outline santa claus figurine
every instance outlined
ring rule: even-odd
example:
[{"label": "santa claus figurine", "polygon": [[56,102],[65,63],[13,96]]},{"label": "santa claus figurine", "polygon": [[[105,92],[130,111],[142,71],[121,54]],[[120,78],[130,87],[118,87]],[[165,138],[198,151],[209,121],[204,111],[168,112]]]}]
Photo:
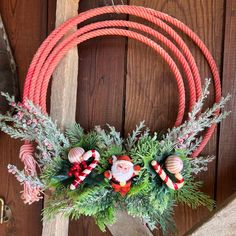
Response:
[{"label": "santa claus figurine", "polygon": [[121,156],[115,157],[117,156],[111,156],[113,157],[109,159],[110,164],[112,164],[111,170],[104,173],[105,178],[109,179],[112,186],[115,192],[119,192],[122,196],[125,196],[129,191],[131,187],[131,181],[133,177],[139,174],[140,170],[140,166],[136,165],[137,166],[134,166],[129,156]]}]

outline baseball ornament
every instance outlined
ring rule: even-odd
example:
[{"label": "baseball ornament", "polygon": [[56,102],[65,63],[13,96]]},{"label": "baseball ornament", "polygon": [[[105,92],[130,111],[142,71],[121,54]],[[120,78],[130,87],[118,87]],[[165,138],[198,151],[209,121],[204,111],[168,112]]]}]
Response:
[{"label": "baseball ornament", "polygon": [[121,156],[115,157],[117,156],[112,156],[109,161],[112,166],[111,165],[111,170],[106,171],[104,174],[105,178],[109,179],[112,187],[113,188],[115,192],[119,192],[122,196],[125,196],[129,191],[131,187],[131,181],[133,177],[139,174],[140,170],[140,166],[136,165],[137,166],[134,166],[129,156]]},{"label": "baseball ornament", "polygon": [[183,168],[183,162],[181,158],[178,156],[176,155],[172,155],[168,157],[165,162],[165,166],[168,171],[173,174],[176,174],[181,172]]},{"label": "baseball ornament", "polygon": [[[95,150],[90,150],[86,152],[81,148],[72,148],[69,152],[68,157],[69,161],[74,165],[69,169],[68,176],[74,176],[74,180],[70,186],[70,190],[75,190],[84,180],[93,170],[98,164],[100,158],[100,154]],[[87,161],[92,157],[93,157],[93,161],[88,165],[87,166]]]},{"label": "baseball ornament", "polygon": [[[159,176],[165,183],[168,187],[174,190],[177,190],[184,186],[184,179],[182,175],[178,172],[175,171],[178,169],[176,168],[170,168],[170,171],[168,170],[169,172],[174,171],[175,173],[172,174],[174,174],[177,181],[176,182],[176,183],[171,180],[166,173],[162,168],[158,162],[154,160],[151,163],[152,166],[155,171]],[[183,167],[182,167],[177,170],[182,170]],[[171,158],[170,160],[172,160]]]}]

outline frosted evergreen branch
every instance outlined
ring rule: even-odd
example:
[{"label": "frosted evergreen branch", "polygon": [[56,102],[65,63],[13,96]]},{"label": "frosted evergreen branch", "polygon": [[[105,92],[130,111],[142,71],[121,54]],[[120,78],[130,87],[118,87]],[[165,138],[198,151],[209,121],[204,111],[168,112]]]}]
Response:
[{"label": "frosted evergreen branch", "polygon": [[[53,142],[55,143],[55,147],[63,145],[63,146],[67,147],[70,145],[68,140],[64,135],[59,129],[56,122],[53,121],[50,116],[47,115],[42,113],[41,109],[33,104],[31,101],[27,101],[26,104],[26,106],[28,102],[30,108],[32,107],[33,110],[36,117],[40,121],[39,125],[41,125],[43,129],[43,130],[48,137],[52,138]],[[51,137],[53,136],[54,138]]]},{"label": "frosted evergreen branch", "polygon": [[99,126],[95,126],[95,130],[97,133],[101,141],[105,143],[103,144],[108,147],[109,146],[111,145],[113,141],[110,136],[106,134],[105,130],[103,129]]},{"label": "frosted evergreen branch", "polygon": [[207,167],[209,163],[213,161],[215,158],[215,156],[209,156],[205,157],[199,156],[201,157],[191,158],[190,161],[192,173],[197,174],[203,171],[207,171],[208,169],[208,167]]},{"label": "frosted evergreen branch", "polygon": [[113,140],[114,144],[119,146],[122,145],[123,141],[123,139],[121,137],[120,132],[117,132],[114,126],[110,126],[108,123],[107,126],[109,129],[109,133]]},{"label": "frosted evergreen branch", "polygon": [[95,130],[98,135],[99,138],[101,142],[99,143],[101,143],[107,147],[114,145],[121,146],[123,142],[123,140],[120,135],[120,132],[117,132],[113,126],[107,125],[109,129],[109,131],[106,131],[99,126],[95,126]]},{"label": "frosted evergreen branch", "polygon": [[7,93],[3,92],[1,92],[1,94],[4,98],[5,96],[5,98],[8,102],[10,104],[15,103],[15,96],[11,96]]},{"label": "frosted evergreen branch", "polygon": [[83,129],[79,124],[75,123],[75,124],[68,127],[65,132],[66,137],[69,139],[72,144],[75,144],[79,142],[84,133],[84,130]]},{"label": "frosted evergreen branch", "polygon": [[21,171],[17,169],[17,167],[13,165],[9,164],[8,166],[8,170],[10,174],[11,172],[21,184],[25,183],[25,182],[29,183],[32,187],[37,187],[41,189],[44,189],[45,187],[43,183],[41,182],[39,178],[35,176],[25,175],[24,170]]},{"label": "frosted evergreen branch", "polygon": [[195,150],[198,148],[201,143],[203,138],[202,137],[202,136],[199,137],[194,139],[190,141],[190,143],[187,149],[186,148],[186,153],[187,155],[191,155],[194,151]]},{"label": "frosted evergreen branch", "polygon": [[171,140],[161,140],[159,143],[159,153],[170,153],[173,149],[174,145]]},{"label": "frosted evergreen branch", "polygon": [[[141,121],[139,125],[136,125],[136,129],[134,130],[133,130],[132,134],[128,134],[128,137],[126,141],[126,146],[127,150],[130,150],[134,145],[137,141],[139,137],[142,132],[142,131],[145,127],[145,121]],[[148,135],[149,131],[150,130],[146,130],[145,132],[145,136]]]},{"label": "frosted evergreen branch", "polygon": [[207,97],[209,94],[209,88],[211,81],[211,79],[207,79],[209,78],[205,79],[205,86],[203,88],[202,93],[200,97],[196,103],[195,104],[191,112],[190,114],[189,112],[189,116],[190,120],[192,116],[192,119],[195,119],[198,114],[201,110],[204,104],[204,102],[207,98]]},{"label": "frosted evergreen branch", "polygon": [[13,128],[10,126],[2,122],[1,124],[0,122],[0,128],[4,133],[8,134],[11,138],[23,140],[22,141],[26,140],[33,141],[34,141],[34,137],[32,135],[28,134],[23,131],[19,129]]},{"label": "frosted evergreen branch", "polygon": [[13,174],[23,187],[23,191],[21,191],[21,197],[24,201],[25,204],[31,204],[34,202],[38,201],[43,198],[42,195],[43,191],[45,188],[45,187],[42,183],[37,176],[26,175],[24,172],[25,171],[20,171],[13,165],[8,165],[8,171]]},{"label": "frosted evergreen branch", "polygon": [[210,81],[206,79],[206,85],[200,98],[193,108],[192,112],[189,113],[189,119],[184,122],[183,124],[178,127],[174,127],[173,129],[169,129],[167,134],[163,137],[165,142],[168,140],[172,142],[175,148],[188,149],[190,154],[199,146],[201,139],[196,137],[207,128],[211,127],[212,125],[220,122],[228,116],[230,112],[223,111],[218,115],[216,115],[216,112],[224,107],[227,102],[230,98],[230,95],[221,98],[219,102],[214,104],[211,108],[209,108],[202,113],[200,113],[203,106],[203,103],[209,93],[208,94],[208,89]]},{"label": "frosted evergreen branch", "polygon": [[[9,112],[5,115],[0,115],[0,126],[1,130],[9,135],[14,138],[19,138],[22,140],[36,141],[37,145],[37,149],[44,155],[36,155],[43,160],[38,160],[42,163],[46,159],[50,160],[52,158],[60,155],[63,149],[70,146],[68,139],[62,134],[56,124],[47,114],[43,114],[40,108],[34,105],[31,101],[27,101],[23,104],[19,103],[15,103],[14,98],[7,94],[3,94],[16,113]],[[7,124],[10,123],[10,125]]]}]

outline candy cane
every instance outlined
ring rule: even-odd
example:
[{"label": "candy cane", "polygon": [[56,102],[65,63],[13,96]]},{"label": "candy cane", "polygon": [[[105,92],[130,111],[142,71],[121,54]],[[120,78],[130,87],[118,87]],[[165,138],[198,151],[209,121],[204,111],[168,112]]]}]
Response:
[{"label": "candy cane", "polygon": [[161,167],[157,161],[153,160],[151,163],[152,166],[155,171],[166,184],[168,187],[174,190],[177,190],[184,186],[184,180],[183,176],[179,173],[176,173],[175,176],[176,180],[177,178],[177,183],[175,183],[169,178],[165,172]]},{"label": "candy cane", "polygon": [[83,155],[82,159],[85,161],[86,161],[90,158],[93,157],[94,159],[90,165],[84,170],[80,174],[73,182],[70,186],[71,191],[72,190],[75,190],[84,180],[92,171],[98,164],[100,158],[100,154],[95,150],[89,150]]}]

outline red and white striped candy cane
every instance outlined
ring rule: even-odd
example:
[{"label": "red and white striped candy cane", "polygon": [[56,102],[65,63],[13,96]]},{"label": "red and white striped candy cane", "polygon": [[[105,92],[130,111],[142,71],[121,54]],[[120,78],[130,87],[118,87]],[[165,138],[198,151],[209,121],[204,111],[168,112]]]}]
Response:
[{"label": "red and white striped candy cane", "polygon": [[80,174],[73,182],[70,186],[71,191],[72,190],[75,190],[84,180],[92,171],[98,164],[100,158],[100,154],[95,150],[89,150],[83,155],[82,159],[85,161],[86,161],[90,158],[93,157],[94,159],[90,165],[84,170]]},{"label": "red and white striped candy cane", "polygon": [[174,190],[177,190],[181,188],[184,184],[184,180],[183,176],[179,173],[176,173],[175,176],[176,180],[177,178],[177,183],[175,183],[169,178],[165,172],[161,167],[157,161],[153,160],[151,163],[151,164],[155,171],[166,184],[168,187]]}]

